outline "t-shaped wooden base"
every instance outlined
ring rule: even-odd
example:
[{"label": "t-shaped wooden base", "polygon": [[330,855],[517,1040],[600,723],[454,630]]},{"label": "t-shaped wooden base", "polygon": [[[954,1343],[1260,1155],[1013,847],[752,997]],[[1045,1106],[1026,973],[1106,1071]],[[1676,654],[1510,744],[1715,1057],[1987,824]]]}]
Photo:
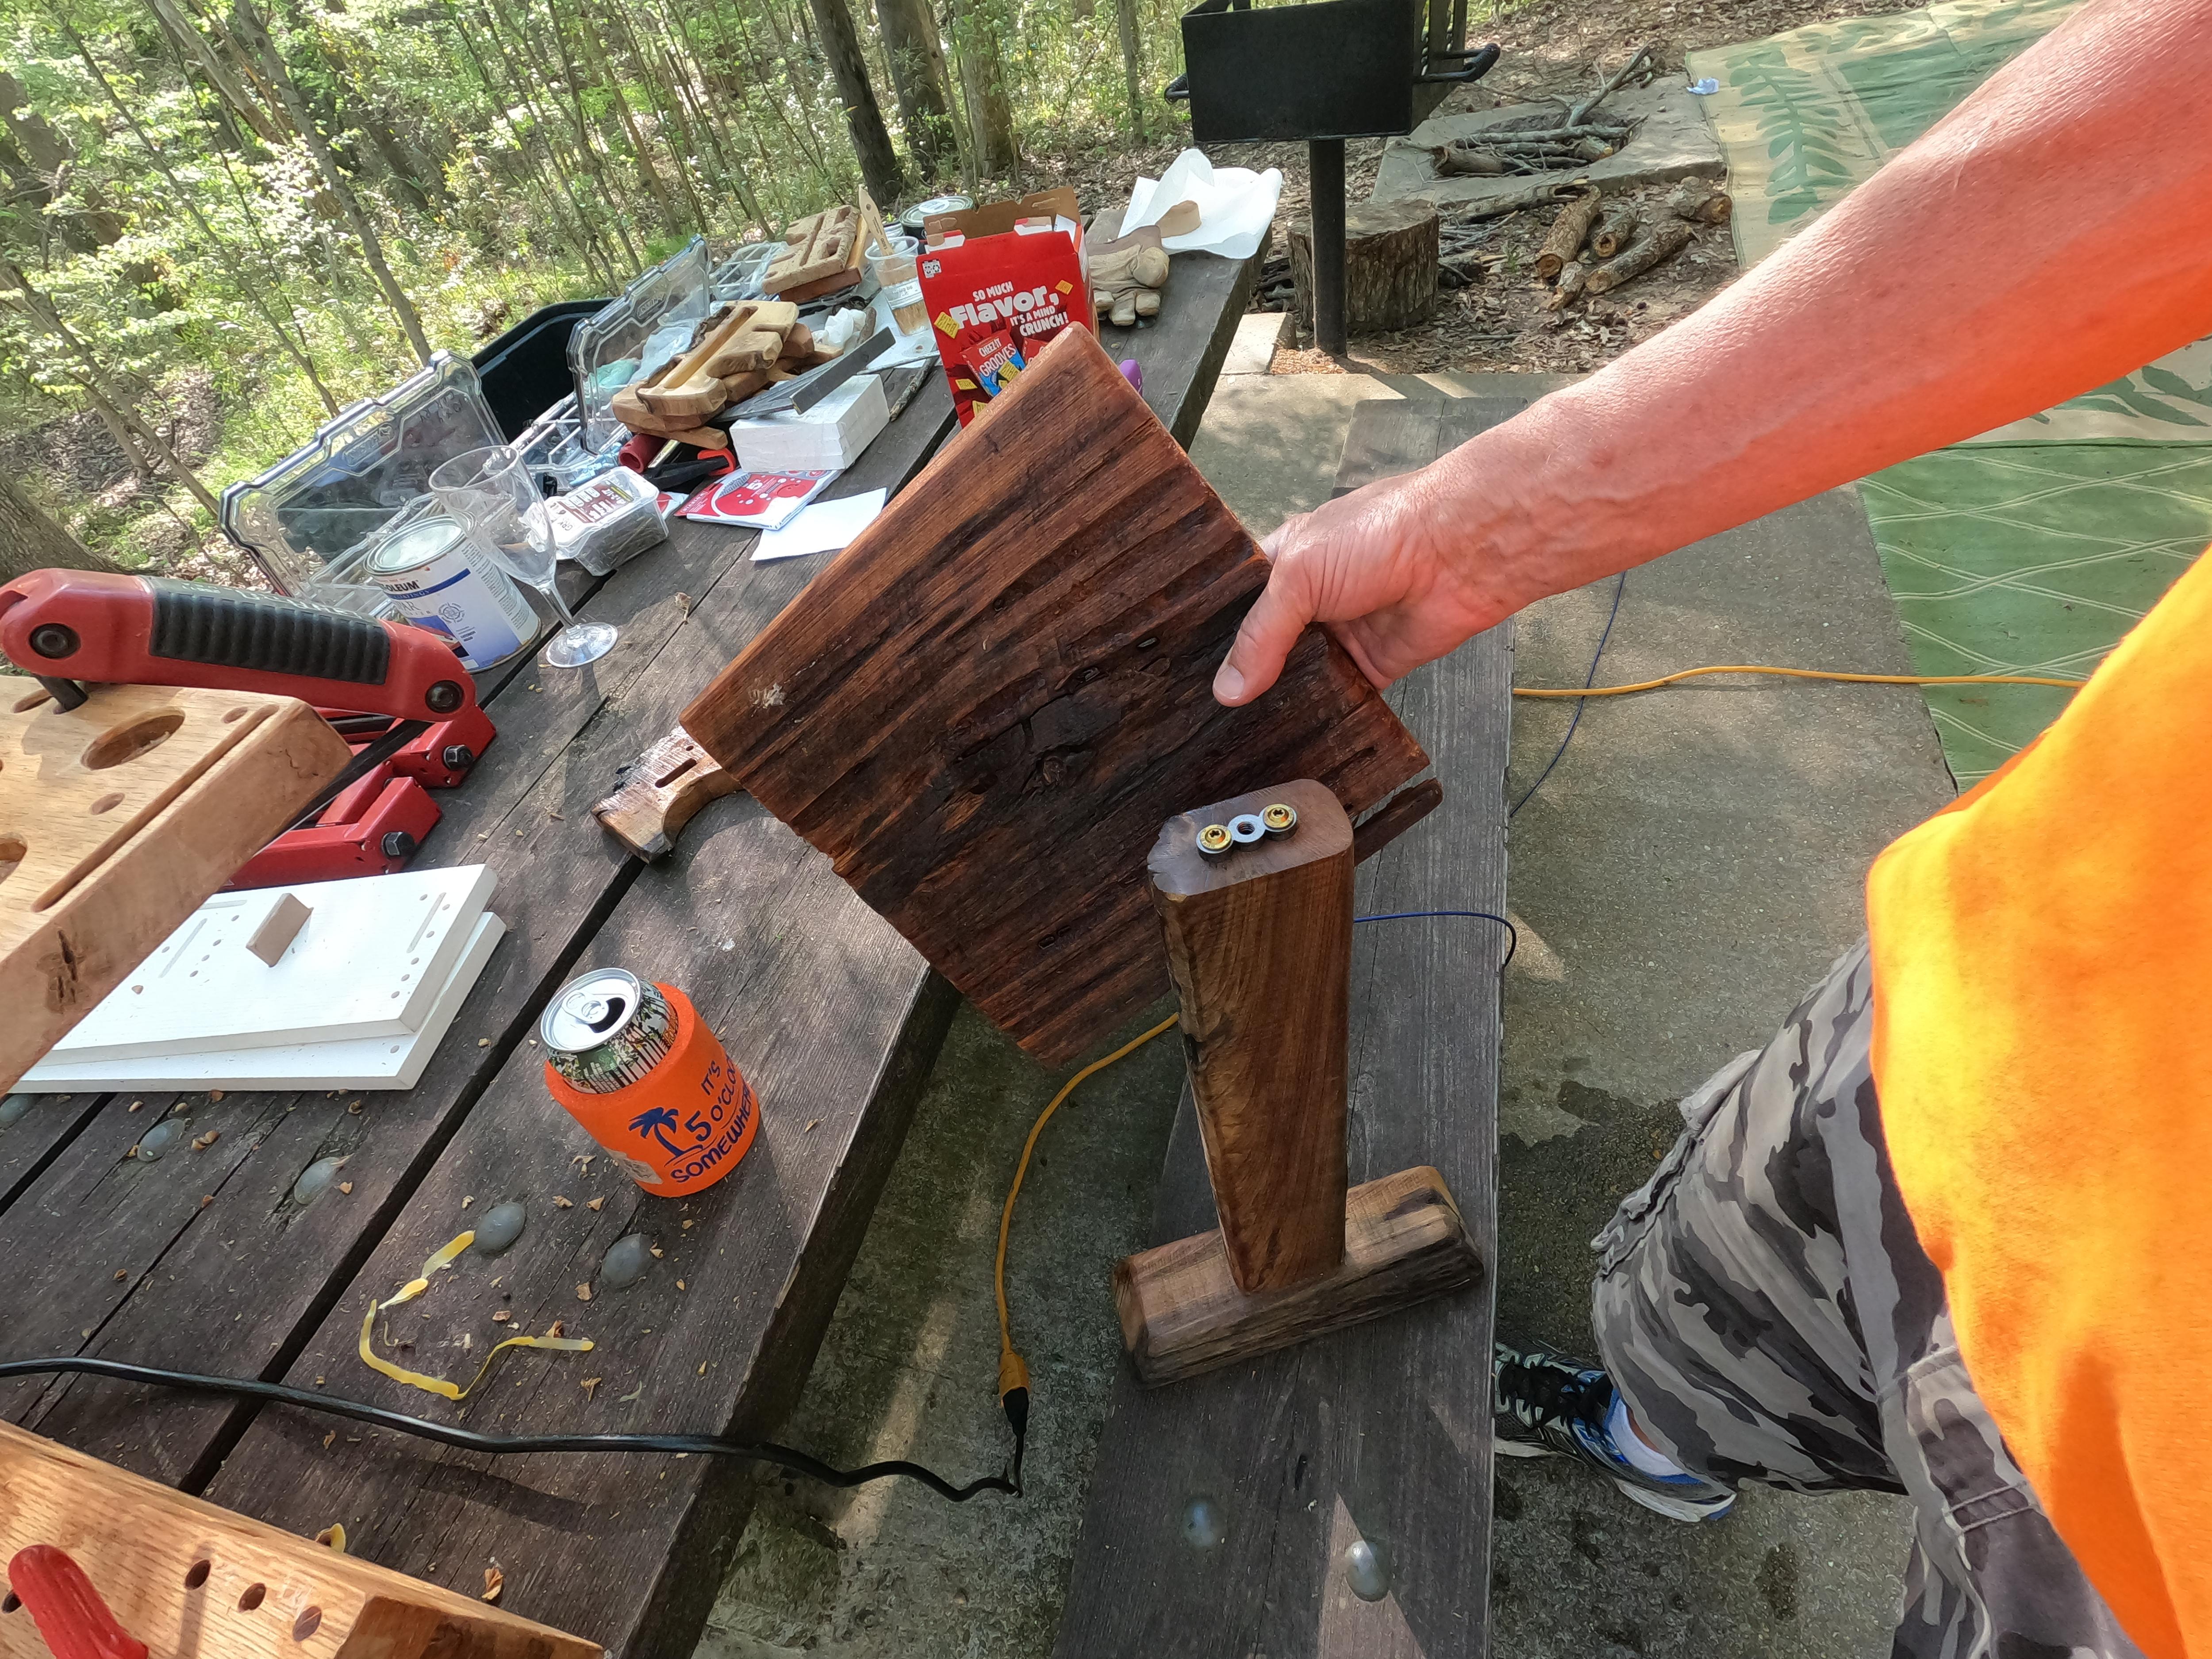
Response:
[{"label": "t-shaped wooden base", "polygon": [[[1324,785],[1301,780],[1176,817],[1164,828],[1149,860],[1154,903],[1162,919],[1219,1229],[1127,1258],[1116,1267],[1115,1293],[1126,1340],[1144,1382],[1166,1382],[1476,1283],[1482,1266],[1439,1174],[1420,1167],[1348,1190],[1346,1128],[1353,830],[1340,805]],[[1231,832],[1230,850],[1212,851],[1223,838],[1210,825]]]}]

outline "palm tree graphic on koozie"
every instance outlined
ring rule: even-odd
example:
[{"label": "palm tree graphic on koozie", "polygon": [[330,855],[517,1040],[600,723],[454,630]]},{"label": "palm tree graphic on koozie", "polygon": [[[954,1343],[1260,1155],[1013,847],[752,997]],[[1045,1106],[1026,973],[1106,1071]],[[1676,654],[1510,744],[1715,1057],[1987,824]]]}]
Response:
[{"label": "palm tree graphic on koozie", "polygon": [[646,1111],[630,1121],[629,1127],[641,1137],[651,1135],[671,1157],[680,1153],[685,1149],[674,1142],[665,1131],[678,1127],[678,1120],[673,1110],[665,1108],[656,1108]]}]

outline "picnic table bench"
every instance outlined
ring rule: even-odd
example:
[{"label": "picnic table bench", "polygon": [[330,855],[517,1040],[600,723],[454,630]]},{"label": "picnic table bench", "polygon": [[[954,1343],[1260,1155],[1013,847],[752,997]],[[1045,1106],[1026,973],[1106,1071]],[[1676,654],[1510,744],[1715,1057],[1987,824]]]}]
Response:
[{"label": "picnic table bench", "polygon": [[[801,590],[821,561],[751,562],[752,534],[677,520],[666,544],[568,593],[580,614],[620,628],[612,653],[582,671],[542,671],[527,657],[484,677],[479,689],[499,733],[465,787],[440,797],[445,816],[418,863],[489,865],[507,932],[416,1087],[403,1092],[252,1092],[17,1097],[0,1116],[0,1358],[83,1353],[177,1370],[280,1380],[490,1431],[772,1433],[795,1401],[956,1006],[957,995],[800,840],[742,794],[707,807],[658,866],[630,860],[590,815],[620,767],[672,727],[691,697]],[[688,1655],[731,1561],[754,1486],[743,1466],[709,1457],[474,1455],[301,1411],[89,1379],[43,1377],[0,1384],[0,1413],[21,1425],[298,1533],[343,1522],[353,1553],[473,1595],[497,1565],[503,1607],[633,1655]],[[687,1200],[648,1200],[548,1097],[534,1024],[550,994],[576,971],[611,963],[684,988],[761,1096],[763,1127],[741,1172]],[[1194,434],[1259,264],[1177,254],[1161,314],[1147,327],[1101,331],[1109,353],[1141,364],[1147,402],[1186,446]],[[378,1321],[377,1346],[410,1368],[466,1381],[493,1342],[555,1323],[596,1345],[589,1354],[515,1351],[461,1410],[370,1371],[356,1356],[365,1313],[495,1204],[523,1201],[527,1228],[502,1255],[467,1255],[422,1297]],[[950,394],[935,374],[831,493],[902,489],[953,434]],[[607,1247],[635,1231],[659,1248],[641,1282],[584,1297]],[[146,1129],[173,1114],[191,1128],[157,1160],[131,1156]],[[341,1158],[340,1179],[305,1203],[293,1191],[302,1170]]]}]

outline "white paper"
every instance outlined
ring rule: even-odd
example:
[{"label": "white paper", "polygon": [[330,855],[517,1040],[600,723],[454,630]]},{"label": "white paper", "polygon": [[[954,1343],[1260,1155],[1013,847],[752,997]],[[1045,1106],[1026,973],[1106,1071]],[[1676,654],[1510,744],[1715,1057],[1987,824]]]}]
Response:
[{"label": "white paper", "polygon": [[1185,235],[1164,238],[1162,246],[1170,252],[1206,252],[1233,259],[1248,259],[1258,250],[1272,222],[1279,198],[1283,179],[1279,168],[1259,173],[1243,168],[1214,168],[1200,151],[1190,148],[1176,157],[1158,180],[1139,177],[1117,234],[1125,234],[1155,222],[1171,208],[1186,199],[1196,203],[1201,215],[1198,228]]},{"label": "white paper", "polygon": [[751,556],[756,562],[842,550],[856,538],[883,510],[887,500],[888,489],[879,489],[844,498],[810,504],[781,529],[763,532]]}]

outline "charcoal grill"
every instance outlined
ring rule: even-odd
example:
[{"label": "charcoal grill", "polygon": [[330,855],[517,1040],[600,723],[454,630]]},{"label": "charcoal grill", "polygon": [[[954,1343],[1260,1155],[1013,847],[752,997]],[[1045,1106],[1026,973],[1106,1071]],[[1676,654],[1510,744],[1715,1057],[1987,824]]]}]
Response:
[{"label": "charcoal grill", "polygon": [[1419,124],[1453,87],[1479,79],[1498,60],[1497,45],[1465,49],[1466,0],[1324,0],[1255,9],[1249,0],[1202,0],[1181,18],[1186,69],[1165,90],[1169,100],[1188,100],[1194,143],[1305,140],[1309,147],[1316,338],[1323,350],[1341,355],[1346,345],[1344,294],[1346,139],[1406,134]]}]

